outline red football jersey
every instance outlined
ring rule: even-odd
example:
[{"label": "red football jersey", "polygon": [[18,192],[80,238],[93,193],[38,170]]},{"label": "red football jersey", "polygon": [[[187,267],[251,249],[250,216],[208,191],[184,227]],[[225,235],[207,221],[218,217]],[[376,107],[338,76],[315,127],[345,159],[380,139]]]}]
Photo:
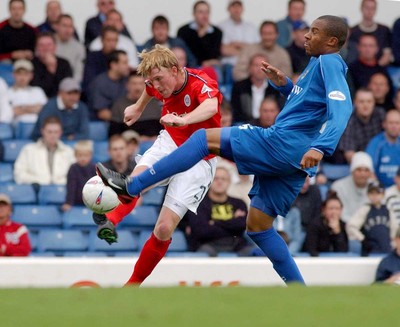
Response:
[{"label": "red football jersey", "polygon": [[161,94],[149,83],[146,82],[146,91],[149,95],[154,97],[163,102],[162,116],[171,113],[179,116],[183,116],[197,108],[204,100],[215,97],[218,97],[218,112],[212,117],[205,121],[180,127],[164,126],[178,147],[183,143],[197,130],[203,128],[214,128],[221,127],[220,105],[222,101],[222,95],[219,90],[217,82],[211,78],[204,72],[196,69],[184,68],[186,79],[181,89],[175,92],[168,98],[163,98]]},{"label": "red football jersey", "polygon": [[0,226],[0,256],[28,256],[31,251],[31,247],[28,235],[28,230],[24,225],[8,220],[4,225]]}]

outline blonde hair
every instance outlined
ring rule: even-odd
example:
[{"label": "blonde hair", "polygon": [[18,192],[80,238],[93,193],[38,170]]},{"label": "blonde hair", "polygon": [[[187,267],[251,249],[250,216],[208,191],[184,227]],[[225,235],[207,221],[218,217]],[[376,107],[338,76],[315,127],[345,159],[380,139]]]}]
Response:
[{"label": "blonde hair", "polygon": [[168,69],[174,67],[174,66],[180,69],[178,61],[176,56],[169,48],[156,44],[150,51],[144,50],[140,53],[138,55],[141,61],[137,69],[137,73],[143,76],[147,76],[150,75],[151,71],[155,68],[161,69],[163,67]]},{"label": "blonde hair", "polygon": [[92,152],[93,154],[93,141],[91,140],[78,140],[74,147],[75,153],[78,152]]}]

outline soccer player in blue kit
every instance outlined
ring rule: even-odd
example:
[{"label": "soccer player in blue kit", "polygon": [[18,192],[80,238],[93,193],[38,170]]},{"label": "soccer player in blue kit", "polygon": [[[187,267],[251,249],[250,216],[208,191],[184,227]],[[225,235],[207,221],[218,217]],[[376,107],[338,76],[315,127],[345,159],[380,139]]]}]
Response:
[{"label": "soccer player in blue kit", "polygon": [[[303,278],[284,241],[273,227],[273,222],[277,215],[285,216],[300,190],[307,175],[313,176],[323,155],[332,155],[352,113],[352,104],[346,78],[347,66],[338,53],[347,39],[348,28],[341,17],[326,15],[315,20],[306,36],[305,50],[312,58],[295,85],[278,69],[265,62],[261,68],[270,80],[272,85],[288,98],[273,127],[266,129],[249,125],[198,130],[183,144],[176,150],[137,176],[131,178],[107,169],[98,163],[97,172],[104,182],[121,195],[135,196],[148,187],[168,177],[186,170],[211,153],[219,155],[236,163],[240,174],[255,174],[254,183],[249,194],[251,201],[247,222],[247,233],[271,261],[275,270],[286,283],[295,282],[304,283]],[[172,116],[169,125],[178,127],[186,125],[184,116]],[[125,123],[130,124],[129,112],[125,112]]]}]

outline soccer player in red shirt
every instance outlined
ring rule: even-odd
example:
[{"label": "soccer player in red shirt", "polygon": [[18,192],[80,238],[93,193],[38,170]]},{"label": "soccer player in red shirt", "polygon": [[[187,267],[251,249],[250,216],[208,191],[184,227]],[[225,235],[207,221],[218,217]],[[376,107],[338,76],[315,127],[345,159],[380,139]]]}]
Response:
[{"label": "soccer player in red shirt", "polygon": [[[161,132],[154,144],[141,158],[131,176],[137,175],[174,150],[188,139],[197,129],[220,127],[220,106],[222,98],[216,81],[212,79],[205,73],[199,70],[180,67],[176,57],[172,51],[165,47],[157,45],[150,52],[144,51],[140,54],[142,60],[138,68],[138,73],[146,77],[146,87],[138,101],[125,109],[125,123],[130,126],[137,121],[152,97],[163,101],[162,117],[160,121],[165,127]],[[209,155],[189,170],[174,176],[163,182],[169,185],[166,193],[164,202],[152,234],[145,244],[138,259],[131,277],[126,284],[134,284],[139,285],[152,271],[165,254],[171,242],[171,237],[179,222],[188,210],[195,213],[198,206],[206,194],[214,176],[217,160],[214,155]],[[99,225],[98,236],[111,244],[116,241],[115,226],[136,206],[137,197],[131,203],[121,199],[123,203],[105,217],[94,213],[94,221]]]}]

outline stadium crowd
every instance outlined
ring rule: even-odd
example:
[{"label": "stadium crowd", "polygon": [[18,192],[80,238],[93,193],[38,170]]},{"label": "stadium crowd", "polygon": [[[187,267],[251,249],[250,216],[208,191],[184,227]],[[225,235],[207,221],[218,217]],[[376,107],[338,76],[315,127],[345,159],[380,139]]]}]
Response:
[{"label": "stadium crowd", "polygon": [[[138,250],[151,229],[163,200],[164,188],[159,186],[143,195],[140,205],[121,226],[120,242],[108,249],[97,245],[89,211],[84,208],[80,195],[83,185],[94,173],[94,163],[100,161],[117,171],[129,174],[135,167],[135,156],[140,155],[152,144],[163,127],[159,123],[162,103],[152,99],[139,120],[129,128],[123,122],[124,109],[137,101],[145,86],[144,79],[135,72],[139,62],[138,51],[162,44],[173,50],[182,66],[201,69],[218,82],[225,99],[221,111],[221,121],[227,126],[249,123],[267,128],[272,125],[285,100],[269,83],[260,69],[261,61],[267,61],[297,81],[309,61],[304,49],[304,36],[310,27],[304,19],[306,0],[289,0],[286,17],[266,20],[258,27],[242,19],[245,2],[238,0],[227,0],[228,18],[221,22],[210,22],[209,16],[211,8],[207,1],[196,1],[193,6],[193,19],[176,31],[169,31],[169,17],[159,15],[151,19],[152,37],[142,45],[135,43],[132,32],[127,29],[123,16],[114,0],[97,0],[98,13],[87,20],[83,40],[77,34],[73,15],[63,12],[60,0],[48,0],[43,24],[33,26],[23,20],[26,7],[24,0],[9,0],[9,18],[0,23],[0,194],[0,208],[4,208],[14,232],[0,226],[0,255],[27,255],[32,247],[32,255],[130,255]],[[392,252],[399,239],[400,207],[400,86],[391,73],[400,66],[400,17],[391,28],[376,22],[377,0],[360,0],[361,21],[350,29],[348,40],[341,53],[349,68],[348,81],[353,99],[354,111],[344,134],[333,156],[324,159],[315,178],[307,179],[288,216],[276,218],[276,228],[284,238],[294,256],[358,256],[385,255]],[[245,220],[252,177],[239,175],[233,163],[220,159],[217,177],[199,210],[200,217],[189,213],[174,234],[171,255],[179,253],[211,256],[260,255],[249,239],[244,238]],[[49,230],[56,230],[61,246],[43,245]],[[22,234],[21,250],[6,251],[8,241],[15,249]],[[25,226],[11,223],[10,212],[13,208],[13,221],[25,224],[31,233],[27,239]],[[88,238],[80,248],[73,234]]]}]

